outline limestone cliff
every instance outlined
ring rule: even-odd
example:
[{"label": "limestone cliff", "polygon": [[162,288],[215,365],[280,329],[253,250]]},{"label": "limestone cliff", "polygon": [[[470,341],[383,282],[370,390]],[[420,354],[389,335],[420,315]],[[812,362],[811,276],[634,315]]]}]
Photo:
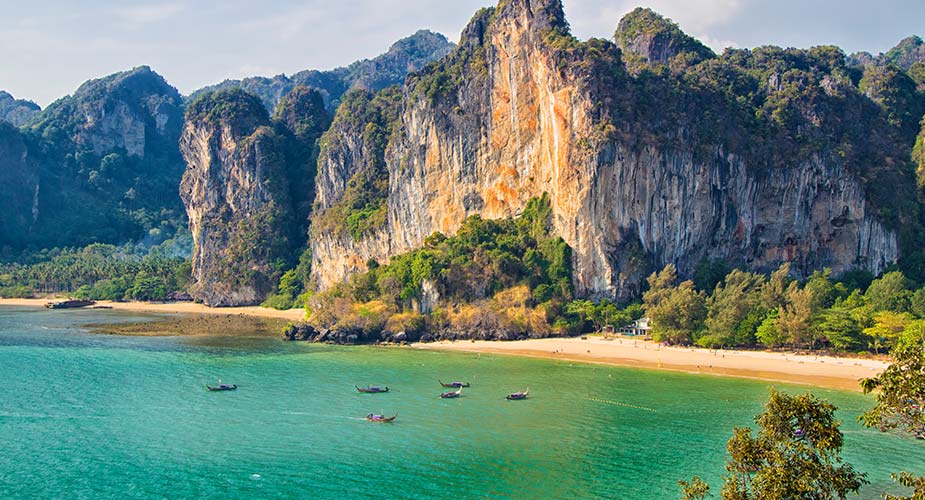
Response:
[{"label": "limestone cliff", "polygon": [[275,122],[270,119],[258,98],[237,89],[204,94],[188,108],[180,147],[188,166],[180,185],[180,194],[186,207],[195,246],[192,264],[193,284],[190,291],[194,298],[212,306],[250,305],[262,302],[274,289],[280,275],[304,242],[307,222],[301,200],[309,199],[309,192],[300,192],[300,186],[306,186],[305,178],[313,174],[314,144],[329,121],[319,93],[306,89],[297,89],[282,102]]},{"label": "limestone cliff", "polygon": [[285,149],[282,139],[273,128],[265,110],[256,98],[238,89],[203,95],[189,107],[179,146],[188,166],[180,185],[180,195],[185,205],[194,242],[192,267],[193,281],[190,291],[194,298],[212,306],[227,306],[259,303],[273,289],[277,271],[273,268],[274,260],[284,258],[292,252],[288,230],[292,217],[289,187],[286,176]]},{"label": "limestone cliff", "polygon": [[[336,224],[312,229],[313,278],[325,288],[364,268],[368,259],[384,260],[417,247],[433,232],[454,233],[468,215],[496,218],[517,215],[530,198],[550,193],[555,231],[573,248],[576,291],[582,295],[626,297],[637,294],[644,275],[669,262],[688,275],[703,259],[719,259],[765,271],[791,260],[798,274],[829,265],[836,273],[860,267],[877,273],[899,258],[898,222],[904,217],[890,206],[889,196],[872,195],[876,177],[900,187],[895,196],[908,200],[908,149],[904,153],[873,105],[843,75],[837,54],[770,49],[732,53],[719,60],[709,57],[680,59],[670,68],[628,72],[615,42],[603,40],[578,41],[570,36],[559,0],[504,0],[497,8],[481,10],[467,27],[455,52],[407,80],[398,120],[389,128],[388,145],[381,153],[364,148],[363,126],[380,118],[338,129],[346,111],[342,106],[326,139],[340,146],[322,149],[316,191],[321,208],[335,206],[349,195],[348,181],[381,160],[389,187],[381,199],[359,205],[384,207],[382,221],[346,232]],[[662,51],[648,42],[665,39],[660,32],[640,31],[649,41],[620,40],[623,47],[646,47],[647,60],[659,62],[677,54],[669,42]],[[787,73],[787,61],[799,56],[815,65],[804,74]],[[367,212],[352,201],[353,210],[340,217],[345,224]],[[795,86],[803,93],[784,100]]]}]

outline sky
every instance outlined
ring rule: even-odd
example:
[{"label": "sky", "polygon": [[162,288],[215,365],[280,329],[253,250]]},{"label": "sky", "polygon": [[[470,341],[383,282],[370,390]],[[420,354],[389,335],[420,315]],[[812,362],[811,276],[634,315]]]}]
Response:
[{"label": "sky", "polygon": [[[439,31],[455,42],[464,26],[478,8],[495,4],[490,0],[223,0],[30,0],[0,0],[0,88],[19,98],[30,99],[43,106],[74,91],[83,81],[147,64],[185,94],[225,79],[293,73],[305,69],[329,69],[383,53],[391,43],[420,29]],[[574,34],[580,38],[611,37],[621,16],[638,6],[647,6],[679,23],[683,30],[719,51],[728,46],[751,47],[770,44],[788,47],[809,47],[822,44],[836,44],[849,53],[864,50],[875,54],[887,50],[910,34],[925,35],[925,0],[640,0],[562,0]]]}]

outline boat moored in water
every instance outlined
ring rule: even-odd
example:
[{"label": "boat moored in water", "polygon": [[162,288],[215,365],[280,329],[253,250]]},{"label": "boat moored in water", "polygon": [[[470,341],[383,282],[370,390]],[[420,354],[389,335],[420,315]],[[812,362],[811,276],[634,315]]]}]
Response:
[{"label": "boat moored in water", "polygon": [[368,386],[364,388],[358,386],[354,387],[361,393],[385,393],[389,392],[389,387],[372,386]]},{"label": "boat moored in water", "polygon": [[82,308],[94,305],[97,302],[90,300],[63,300],[59,301],[55,301],[46,303],[44,307],[51,309],[71,309]]},{"label": "boat moored in water", "polygon": [[391,417],[387,417],[383,415],[379,414],[371,414],[366,415],[366,420],[371,422],[384,423],[391,423],[397,418],[397,414]]},{"label": "boat moored in water", "polygon": [[466,387],[466,388],[470,387],[470,383],[466,382],[461,382],[457,381],[449,383],[443,383],[443,382],[438,380],[438,381],[442,387],[447,388],[459,388]]},{"label": "boat moored in water", "polygon": [[225,391],[230,391],[237,390],[238,386],[235,384],[230,385],[228,384],[221,384],[214,386],[206,385],[207,389],[214,392]]},{"label": "boat moored in water", "polygon": [[506,396],[507,401],[508,400],[523,400],[527,399],[529,393],[529,389],[525,390],[526,391],[512,393]]},{"label": "boat moored in water", "polygon": [[460,397],[462,392],[462,386],[455,391],[451,391],[440,394],[440,398],[444,399],[448,399]]}]

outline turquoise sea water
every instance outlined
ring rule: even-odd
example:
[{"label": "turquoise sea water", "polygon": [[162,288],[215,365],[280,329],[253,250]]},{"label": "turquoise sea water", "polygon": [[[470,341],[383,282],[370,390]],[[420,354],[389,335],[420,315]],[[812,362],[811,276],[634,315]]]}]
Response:
[{"label": "turquoise sea water", "polygon": [[[700,474],[719,490],[727,440],[733,426],[750,424],[767,396],[767,383],[487,355],[420,352],[394,348],[313,346],[263,338],[132,338],[89,335],[79,325],[102,321],[128,321],[136,317],[105,311],[69,312],[0,308],[0,499],[64,498],[275,499],[306,498],[560,498],[677,499],[677,480]],[[889,472],[904,469],[925,472],[925,444],[860,428],[854,418],[871,403],[864,395],[837,391],[814,390],[839,406],[846,436],[845,457],[872,480],[861,498],[872,499],[891,486]],[[460,399],[440,400],[437,379],[471,381]],[[218,379],[241,386],[237,392],[208,393],[203,385]],[[374,424],[362,419],[368,412],[399,413],[395,424]],[[389,394],[362,395],[352,385],[383,384],[395,389]],[[531,400],[508,403],[504,394],[530,387]],[[795,392],[806,388],[782,386]]]}]

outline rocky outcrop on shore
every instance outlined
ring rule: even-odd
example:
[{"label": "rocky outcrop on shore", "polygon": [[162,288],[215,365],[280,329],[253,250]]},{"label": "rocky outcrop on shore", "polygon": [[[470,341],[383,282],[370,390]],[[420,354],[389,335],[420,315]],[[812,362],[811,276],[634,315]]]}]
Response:
[{"label": "rocky outcrop on shore", "polygon": [[283,336],[290,341],[300,341],[341,345],[377,344],[382,343],[403,343],[469,340],[511,341],[531,338],[530,336],[496,328],[473,328],[469,330],[462,330],[450,328],[445,328],[432,332],[407,332],[403,331],[394,333],[383,331],[370,332],[359,329],[351,329],[335,328],[319,330],[308,324],[290,324],[283,331]]}]

